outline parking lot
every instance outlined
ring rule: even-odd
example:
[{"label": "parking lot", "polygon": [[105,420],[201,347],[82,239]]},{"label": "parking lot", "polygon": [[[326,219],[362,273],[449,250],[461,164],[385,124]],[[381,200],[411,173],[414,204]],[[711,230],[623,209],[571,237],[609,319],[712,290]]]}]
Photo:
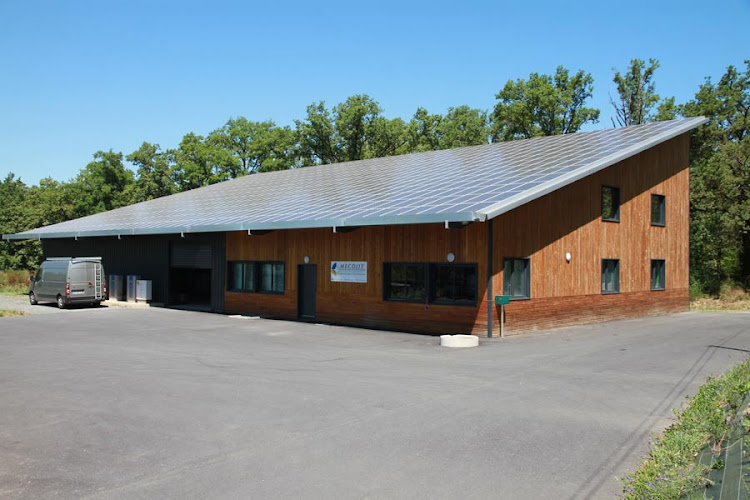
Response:
[{"label": "parking lot", "polygon": [[671,412],[711,374],[720,373],[746,357],[750,344],[750,315],[693,313],[587,326],[498,340],[483,339],[478,349],[454,350],[439,347],[436,337],[269,320],[235,319],[221,315],[170,310],[101,308],[0,319],[0,496],[7,498],[550,498],[611,498],[618,489],[616,478],[636,466],[646,452],[649,435],[668,426]]}]

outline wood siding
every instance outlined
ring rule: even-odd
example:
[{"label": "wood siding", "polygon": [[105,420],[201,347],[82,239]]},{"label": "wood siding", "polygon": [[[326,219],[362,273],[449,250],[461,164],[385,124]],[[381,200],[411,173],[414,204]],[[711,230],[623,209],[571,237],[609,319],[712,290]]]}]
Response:
[{"label": "wood siding", "polygon": [[[689,136],[685,134],[500,216],[494,220],[495,290],[500,293],[503,281],[502,264],[503,257],[529,257],[531,262],[531,300],[513,301],[506,309],[506,330],[509,334],[573,324],[689,310],[689,183],[688,154]],[[605,258],[620,259],[620,294],[601,295],[601,260]],[[601,185],[620,187],[620,222],[606,222],[601,219]],[[650,291],[650,259],[664,259],[666,263],[666,291]],[[651,193],[666,195],[666,226],[651,226]],[[572,258],[569,264],[564,257],[569,252]]]},{"label": "wood siding", "polygon": [[[285,262],[285,294],[279,295],[226,291],[225,308],[229,313],[251,313],[291,319],[297,319],[297,268],[308,255],[310,264],[317,264],[317,321],[377,328],[434,333],[459,332],[486,329],[486,307],[454,306],[383,301],[383,262],[434,262],[445,263],[447,254],[452,251],[456,257],[455,262],[476,263],[478,267],[479,295],[486,289],[486,227],[481,224],[473,224],[458,230],[447,230],[440,224],[364,227],[349,233],[333,233],[332,228],[276,231],[260,236],[248,236],[246,232],[232,232],[227,234],[227,260],[276,260]],[[339,283],[330,281],[330,262],[335,261],[368,261],[367,283]]]},{"label": "wood siding", "polygon": [[[502,293],[504,257],[529,257],[531,262],[531,300],[513,301],[506,309],[506,334],[598,321],[687,310],[689,306],[688,251],[688,134],[678,137],[493,219],[493,295]],[[433,333],[487,333],[487,239],[489,223],[475,223],[459,230],[447,230],[440,224],[364,227],[349,233],[333,233],[331,228],[275,231],[261,236],[248,236],[246,232],[227,233],[226,260],[270,260],[286,262],[284,295],[225,292],[225,310],[230,313],[258,314],[290,319],[297,318],[297,267],[307,255],[311,264],[317,264],[317,321],[387,329]],[[476,263],[478,268],[478,304],[472,307],[390,302],[383,300],[383,262],[445,262],[449,251],[456,255],[455,263]],[[367,284],[330,282],[330,261],[368,261]],[[601,188],[603,184],[620,187],[620,223],[601,221]],[[620,258],[620,294],[601,295],[601,262],[603,258]],[[650,291],[650,259],[666,259],[666,291]],[[650,226],[651,193],[666,195],[666,227]],[[499,334],[499,310],[494,309],[493,334]],[[564,259],[567,252],[572,255],[570,264]]]}]

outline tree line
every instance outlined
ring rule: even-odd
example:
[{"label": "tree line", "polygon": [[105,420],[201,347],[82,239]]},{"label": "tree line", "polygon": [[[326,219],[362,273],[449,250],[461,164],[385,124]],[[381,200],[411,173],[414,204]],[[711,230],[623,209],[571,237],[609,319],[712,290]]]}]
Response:
[{"label": "tree line", "polygon": [[[497,102],[490,111],[463,105],[449,108],[445,114],[432,113],[420,106],[409,120],[387,117],[378,102],[367,95],[354,95],[330,108],[323,101],[308,105],[304,118],[294,121],[294,126],[281,126],[272,121],[256,121],[236,116],[205,136],[189,131],[175,148],[164,149],[158,144],[145,142],[134,152],[97,151],[90,162],[72,179],[61,182],[48,177],[29,187],[11,172],[0,184],[0,233],[13,233],[76,218],[255,173],[402,154],[577,132],[585,125],[599,122],[600,110],[587,105],[593,94],[594,78],[582,69],[574,73],[560,65],[553,74],[532,73],[525,79],[508,80],[495,97]],[[716,83],[708,76],[690,101],[678,104],[673,97],[663,98],[656,92],[654,77],[660,62],[632,59],[624,71],[612,70],[616,94],[609,97],[613,109],[612,126],[619,127],[686,116],[708,116],[711,123],[695,131],[691,141],[691,271],[694,286],[714,294],[729,279],[750,286],[750,61],[746,61],[744,71],[730,65]],[[33,268],[38,262],[41,254],[39,242],[0,242],[0,269]]]}]

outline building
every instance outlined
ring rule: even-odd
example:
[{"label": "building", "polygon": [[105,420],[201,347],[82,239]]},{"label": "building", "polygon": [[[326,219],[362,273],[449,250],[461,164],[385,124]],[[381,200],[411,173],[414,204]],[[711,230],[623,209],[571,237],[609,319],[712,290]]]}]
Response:
[{"label": "building", "polygon": [[169,304],[191,303],[217,312],[249,314],[427,333],[469,333],[496,337],[500,330],[495,295],[511,296],[505,311],[505,333],[511,334],[572,324],[682,311],[689,309],[689,131],[708,121],[703,118],[691,118],[621,128],[327,165],[253,175],[18,234],[2,236],[7,239],[41,238],[45,256],[101,255],[110,274],[137,274],[154,281],[154,299]]}]

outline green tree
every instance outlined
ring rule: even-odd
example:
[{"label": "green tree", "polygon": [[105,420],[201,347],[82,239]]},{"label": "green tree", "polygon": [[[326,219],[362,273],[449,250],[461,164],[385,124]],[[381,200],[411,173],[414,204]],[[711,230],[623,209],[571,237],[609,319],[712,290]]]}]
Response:
[{"label": "green tree", "polygon": [[[0,230],[0,234],[11,234],[23,231],[31,228],[27,210],[32,205],[29,199],[29,189],[15,174],[9,173],[0,185]],[[30,269],[34,267],[41,252],[39,243],[35,241],[24,241],[20,242],[0,240],[0,269]]]},{"label": "green tree", "polygon": [[75,202],[72,216],[79,217],[109,210],[126,205],[128,201],[126,190],[134,179],[133,172],[123,166],[123,153],[110,151],[99,151],[94,154],[94,160],[88,164],[68,186],[74,196]]},{"label": "green tree", "polygon": [[240,168],[230,171],[231,178],[258,172],[287,169],[296,166],[298,154],[297,142],[295,132],[288,127],[279,127],[272,121],[255,122],[242,117],[234,119],[230,118],[224,127],[211,133],[209,138],[212,143],[229,151],[238,160],[235,164]]},{"label": "green tree", "polygon": [[730,65],[716,84],[708,77],[696,94],[695,98],[679,108],[680,113],[686,116],[707,116],[710,122],[694,131],[691,141],[691,270],[708,292],[716,292],[721,282],[728,278],[750,283],[750,164],[750,59],[743,72]]},{"label": "green tree", "polygon": [[559,65],[554,76],[543,74],[531,73],[528,80],[509,80],[496,96],[499,101],[491,114],[492,140],[511,140],[578,132],[585,123],[596,123],[600,113],[598,109],[585,107],[585,103],[592,96],[593,86],[593,77],[581,70],[571,76],[569,70]]},{"label": "green tree", "polygon": [[407,127],[407,139],[410,152],[416,152],[431,151],[439,149],[441,144],[439,126],[442,120],[442,116],[438,114],[430,114],[426,109],[419,107]]},{"label": "green tree", "polygon": [[332,112],[327,109],[324,102],[315,103],[308,106],[306,120],[296,121],[304,164],[330,163],[356,160],[373,157],[379,153],[398,150],[400,143],[404,142],[402,121],[383,121],[382,111],[377,102],[367,95],[353,95],[334,107]]},{"label": "green tree", "polygon": [[641,59],[631,59],[629,68],[624,75],[614,68],[615,73],[612,81],[616,84],[618,99],[616,100],[610,96],[610,101],[615,110],[615,115],[612,119],[613,126],[627,126],[645,123],[653,120],[652,112],[661,98],[656,93],[653,78],[654,73],[660,66],[659,60],[649,59],[649,66]]},{"label": "green tree", "polygon": [[224,181],[232,178],[240,170],[239,161],[231,152],[215,141],[208,141],[202,136],[191,132],[185,135],[177,149],[169,151],[169,156],[172,163],[172,178],[176,185],[178,191],[184,191]]},{"label": "green tree", "polygon": [[307,165],[319,163],[327,164],[342,161],[341,155],[334,134],[334,119],[324,102],[312,103],[307,108],[307,115],[305,120],[295,120],[296,125],[300,138],[300,144],[304,158],[303,162]]},{"label": "green tree", "polygon": [[473,109],[468,106],[464,105],[455,108],[451,107],[448,112],[439,122],[437,127],[437,131],[439,138],[438,149],[446,149],[483,144],[489,143],[489,132],[488,121],[486,112],[478,109]]},{"label": "green tree", "polygon": [[410,152],[408,142],[408,126],[401,118],[389,119],[379,115],[370,125],[371,138],[370,136],[366,157],[373,158],[404,154]]},{"label": "green tree", "polygon": [[130,187],[128,195],[129,203],[135,203],[173,194],[176,189],[171,177],[171,167],[168,154],[160,149],[160,145],[143,142],[140,148],[126,156],[126,160],[137,167],[135,181]]}]

